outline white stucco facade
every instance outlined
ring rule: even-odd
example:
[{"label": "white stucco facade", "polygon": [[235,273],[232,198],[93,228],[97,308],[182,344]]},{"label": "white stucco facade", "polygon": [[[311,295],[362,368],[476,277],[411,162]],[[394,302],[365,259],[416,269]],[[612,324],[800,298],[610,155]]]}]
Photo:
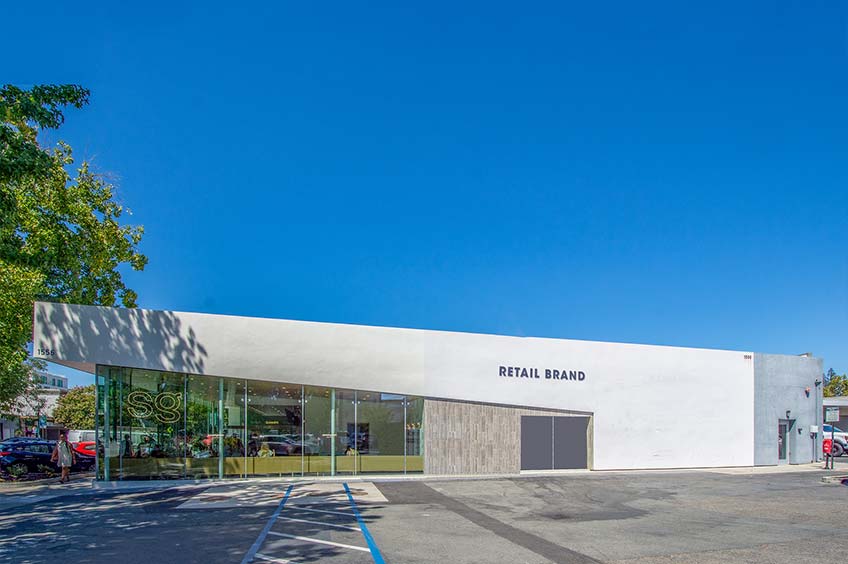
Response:
[{"label": "white stucco facade", "polygon": [[[593,469],[618,469],[747,466],[754,465],[754,364],[751,352],[430,331],[189,313],[36,303],[34,314],[34,356],[93,372],[97,364],[367,390],[464,401],[567,410],[593,414]],[[501,366],[538,370],[539,378],[501,376]],[[584,372],[584,380],[546,378],[546,370]]]}]

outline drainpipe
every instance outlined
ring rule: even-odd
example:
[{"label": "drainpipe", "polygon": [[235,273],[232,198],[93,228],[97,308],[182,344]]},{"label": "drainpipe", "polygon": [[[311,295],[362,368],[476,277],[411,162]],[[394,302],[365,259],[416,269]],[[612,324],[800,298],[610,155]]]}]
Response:
[{"label": "drainpipe", "polygon": [[224,475],[224,439],[223,435],[224,429],[224,425],[223,406],[224,400],[223,396],[224,392],[223,388],[224,386],[223,378],[219,378],[218,403],[218,475],[219,479],[223,479]]}]

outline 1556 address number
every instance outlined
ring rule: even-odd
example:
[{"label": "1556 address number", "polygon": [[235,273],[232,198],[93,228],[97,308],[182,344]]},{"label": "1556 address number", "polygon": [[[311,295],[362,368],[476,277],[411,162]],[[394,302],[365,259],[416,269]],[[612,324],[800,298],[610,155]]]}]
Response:
[{"label": "1556 address number", "polygon": [[55,356],[56,352],[56,349],[39,348],[35,350],[38,356]]}]

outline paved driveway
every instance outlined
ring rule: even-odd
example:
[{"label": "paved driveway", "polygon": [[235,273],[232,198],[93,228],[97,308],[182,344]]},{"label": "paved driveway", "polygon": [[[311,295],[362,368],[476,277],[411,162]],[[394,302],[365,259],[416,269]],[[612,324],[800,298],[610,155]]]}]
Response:
[{"label": "paved driveway", "polygon": [[0,561],[35,563],[60,561],[138,563],[204,562],[463,563],[568,563],[611,562],[627,563],[840,562],[846,557],[843,546],[827,539],[844,538],[848,530],[848,486],[822,484],[820,471],[754,473],[732,470],[707,472],[594,473],[481,480],[437,480],[382,482],[318,483],[257,482],[250,484],[215,484],[145,491],[94,490],[80,485],[67,490],[57,487],[0,496]]}]

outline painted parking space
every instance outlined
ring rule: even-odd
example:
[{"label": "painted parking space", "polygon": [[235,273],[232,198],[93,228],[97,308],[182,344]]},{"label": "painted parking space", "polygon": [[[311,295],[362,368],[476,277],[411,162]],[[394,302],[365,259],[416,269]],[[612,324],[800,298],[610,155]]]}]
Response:
[{"label": "painted parking space", "polygon": [[[697,562],[715,564],[764,564],[778,562],[843,562],[845,549],[838,543],[822,542],[821,538],[838,538],[848,520],[848,506],[839,503],[848,488],[820,481],[828,472],[799,471],[740,475],[705,472],[654,472],[459,480],[389,481],[376,482],[388,503],[359,503],[360,483],[348,483],[359,512],[386,562],[410,564],[450,563],[455,564],[507,563],[540,564],[585,562],[591,558],[612,564],[653,564],[673,562]],[[273,523],[268,523],[281,504],[289,482],[263,483],[263,507],[236,506],[211,510],[196,505],[194,509],[177,509],[199,495],[203,486],[86,492],[56,487],[65,494],[0,510],[0,561],[52,564],[59,558],[79,563],[119,561],[123,564],[148,564],[152,562],[241,562],[264,529],[268,531],[253,556],[253,562],[375,562],[342,484],[324,495],[301,495],[297,483]],[[0,496],[22,497],[22,504],[31,497],[0,492]],[[277,504],[266,505],[273,494]]]},{"label": "painted parking space", "polygon": [[[369,514],[375,507],[374,502],[386,499],[373,485],[357,483],[354,488],[346,484],[329,484],[288,486],[279,501],[277,507],[242,560],[242,564],[257,562],[286,563],[323,561],[332,562],[384,564],[384,560],[378,546],[368,528],[367,521],[371,519]],[[195,509],[203,503],[218,504],[222,501],[210,498],[188,508]]]},{"label": "painted parking space", "polygon": [[[273,506],[279,504],[287,489],[277,482],[266,482],[250,484],[226,484],[209,487],[181,505],[178,509],[223,509],[244,507]],[[334,504],[348,506],[348,498],[343,488],[337,483],[318,483],[300,483],[295,487],[286,503],[290,505]],[[377,487],[371,482],[359,482],[348,485],[357,504],[387,503],[386,499]]]}]

